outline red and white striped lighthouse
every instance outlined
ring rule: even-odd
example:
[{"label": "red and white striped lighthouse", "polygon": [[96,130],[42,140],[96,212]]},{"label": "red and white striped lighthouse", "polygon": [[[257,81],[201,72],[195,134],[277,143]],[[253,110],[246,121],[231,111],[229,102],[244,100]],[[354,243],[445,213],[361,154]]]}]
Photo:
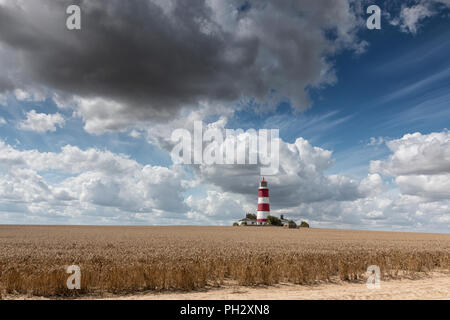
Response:
[{"label": "red and white striped lighthouse", "polygon": [[260,183],[260,185],[258,191],[258,199],[257,220],[257,224],[262,225],[263,225],[267,223],[267,218],[270,213],[269,194],[269,190],[267,185],[267,181],[265,181],[264,176]]}]

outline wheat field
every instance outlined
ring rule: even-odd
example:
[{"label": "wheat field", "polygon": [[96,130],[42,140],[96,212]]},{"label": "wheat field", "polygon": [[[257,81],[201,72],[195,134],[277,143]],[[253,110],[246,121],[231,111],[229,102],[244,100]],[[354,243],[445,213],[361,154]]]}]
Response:
[{"label": "wheat field", "polygon": [[[276,227],[100,227],[78,226],[0,226],[0,290],[2,295],[57,296],[73,296],[104,293],[127,294],[145,291],[191,290],[219,286],[229,283],[247,286],[276,284],[282,282],[301,284],[311,284],[330,281],[335,278],[346,281],[357,281],[364,276],[368,266],[379,265],[383,279],[412,276],[418,272],[450,269],[450,234],[401,233],[320,229],[287,229]],[[81,270],[81,290],[68,290],[66,283],[68,276],[65,269],[70,265],[78,265]]]}]

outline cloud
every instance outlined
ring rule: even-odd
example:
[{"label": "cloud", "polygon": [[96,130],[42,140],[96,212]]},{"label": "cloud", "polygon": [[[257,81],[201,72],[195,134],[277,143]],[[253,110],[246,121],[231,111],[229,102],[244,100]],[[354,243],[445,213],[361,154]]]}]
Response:
[{"label": "cloud", "polygon": [[[313,146],[309,141],[303,138],[299,138],[291,144],[279,139],[280,149],[280,171],[277,175],[269,177],[270,185],[274,187],[274,206],[280,208],[294,207],[303,202],[314,202],[334,199],[338,201],[352,200],[382,191],[385,188],[380,176],[376,174],[371,175],[360,181],[341,175],[326,175],[324,172],[333,166],[332,151]],[[255,181],[259,181],[261,165],[228,165],[223,165],[188,165],[193,171],[199,184],[204,184],[226,193],[245,196],[247,200],[253,199],[255,195]],[[186,118],[175,119],[166,125],[159,125],[148,129],[150,141],[158,145],[164,150],[170,153],[175,144],[170,139],[173,129],[184,128],[193,135],[193,121],[199,121],[205,116],[199,112],[189,112]],[[209,123],[207,127],[219,129],[225,137],[226,126],[228,121],[227,117],[221,117],[217,121]],[[248,138],[249,132],[244,132],[236,137],[241,140]],[[228,140],[224,139],[220,148],[225,151]],[[245,152],[248,158],[248,143]],[[204,151],[208,143],[203,143]]]},{"label": "cloud", "polygon": [[216,190],[208,190],[206,196],[202,197],[195,197],[191,195],[184,200],[190,209],[186,216],[193,220],[202,221],[203,223],[216,224],[229,224],[232,220],[236,221],[244,217],[246,212],[254,212],[255,206],[248,202],[245,196],[239,194],[223,192]]},{"label": "cloud", "polygon": [[429,175],[446,173],[450,173],[450,131],[444,131],[442,132],[435,132],[425,135],[418,132],[411,134],[405,134],[402,138],[390,141],[386,143],[387,146],[393,154],[386,160],[371,161],[371,172],[379,172],[389,176],[410,175]]},{"label": "cloud", "polygon": [[1,176],[0,181],[0,189],[1,199],[4,200],[15,201],[24,203],[31,202],[40,202],[49,200],[51,197],[51,192],[50,188],[41,176],[38,175],[35,171],[25,168],[16,168],[16,169],[9,171],[8,174]]},{"label": "cloud", "polygon": [[6,174],[0,174],[0,202],[4,212],[10,212],[16,203],[22,203],[27,209],[22,212],[29,213],[33,208],[40,214],[36,217],[48,222],[54,219],[41,212],[52,210],[55,219],[62,217],[81,220],[90,217],[91,222],[101,223],[101,219],[111,222],[115,219],[124,223],[138,223],[143,221],[137,214],[147,214],[150,220],[162,212],[181,218],[187,210],[182,193],[186,190],[184,180],[187,174],[182,170],[140,164],[126,156],[93,149],[82,150],[77,147],[69,146],[63,147],[60,152],[40,152],[36,150],[18,150],[0,140],[0,169]]},{"label": "cloud", "polygon": [[0,117],[0,126],[5,125],[7,123],[5,119],[2,117]]},{"label": "cloud", "polygon": [[431,202],[420,197],[400,194],[391,191],[380,195],[358,199],[353,201],[327,201],[311,203],[305,203],[293,208],[286,210],[280,210],[278,211],[297,221],[306,220],[313,226],[322,227],[381,230],[404,231],[448,232],[450,225],[450,201],[446,199],[444,200]]},{"label": "cloud", "polygon": [[376,137],[371,137],[369,143],[366,145],[371,146],[377,146],[382,145],[385,141],[386,140],[382,137],[374,138]]},{"label": "cloud", "polygon": [[19,123],[19,128],[23,130],[34,131],[39,133],[50,132],[55,132],[59,126],[61,128],[65,125],[65,120],[63,116],[58,113],[54,114],[50,114],[38,113],[34,110],[32,110],[26,114],[27,118]]},{"label": "cloud", "polygon": [[137,162],[124,155],[116,154],[109,151],[101,151],[91,148],[92,149],[82,150],[75,146],[68,145],[61,148],[61,152],[57,153],[47,152],[40,152],[37,150],[26,150],[20,151],[0,140],[0,167],[6,170],[15,167],[23,167],[38,171],[53,170],[69,174],[78,174],[89,171],[97,171],[102,172],[108,175],[131,174],[141,166]]},{"label": "cloud", "polygon": [[430,0],[433,2],[444,5],[445,6],[450,7],[450,0]]},{"label": "cloud", "polygon": [[414,34],[417,33],[419,27],[419,23],[424,19],[433,15],[432,11],[424,5],[419,4],[411,7],[403,7],[400,14],[400,26],[401,30],[405,32],[409,32]]},{"label": "cloud", "polygon": [[416,34],[419,30],[423,21],[427,18],[434,16],[440,13],[445,9],[450,8],[450,0],[413,0],[414,5],[410,6],[404,4],[402,5],[398,16],[391,15],[389,12],[385,12],[386,17],[388,18],[391,25],[398,26],[400,27],[400,30],[407,33]]},{"label": "cloud", "polygon": [[361,180],[360,184],[358,188],[361,194],[366,196],[367,197],[373,195],[377,195],[382,193],[387,190],[387,188],[379,174],[368,174],[367,177],[362,180]]},{"label": "cloud", "polygon": [[[117,224],[228,224],[242,217],[244,212],[256,212],[257,183],[260,178],[257,166],[225,166],[193,167],[193,174],[179,166],[163,167],[140,164],[127,156],[93,148],[84,150],[74,146],[65,146],[58,152],[40,152],[36,150],[18,150],[0,140],[0,216],[5,223],[52,223]],[[439,170],[427,175],[413,174],[396,176],[395,181],[400,188],[388,190],[379,173],[372,173],[358,181],[342,175],[328,175],[324,173],[333,166],[332,152],[312,145],[306,139],[298,138],[293,144],[281,142],[281,170],[279,175],[268,177],[269,182],[272,214],[277,215],[282,214],[297,221],[306,220],[316,227],[364,228],[377,229],[437,231],[447,232],[450,225],[449,174]],[[427,135],[414,134],[392,141],[391,147],[407,143],[433,141],[432,136],[443,139],[446,132]]]},{"label": "cloud", "polygon": [[[0,169],[7,174],[1,177],[0,203],[12,205],[14,201],[22,201],[27,208],[35,207],[42,211],[52,209],[56,216],[70,217],[78,221],[87,215],[92,215],[94,220],[100,217],[111,221],[112,217],[123,219],[129,223],[144,221],[161,221],[165,219],[176,219],[178,223],[227,223],[240,217],[244,211],[254,211],[256,202],[256,190],[259,179],[259,167],[252,165],[230,166],[225,165],[192,167],[194,175],[190,177],[182,166],[165,167],[142,165],[127,156],[91,148],[84,150],[74,146],[65,146],[58,152],[40,152],[36,150],[19,150],[0,141]],[[282,141],[280,174],[269,178],[274,210],[292,208],[304,203],[313,203],[323,201],[350,201],[382,192],[383,184],[378,174],[373,174],[359,182],[344,176],[336,175],[325,175],[324,171],[331,167],[333,163],[330,151],[313,146],[300,137],[293,145]],[[208,189],[206,195],[183,195],[187,190],[197,186]],[[109,212],[103,208],[112,208]]]},{"label": "cloud", "polygon": [[[403,138],[386,142],[393,154],[379,167],[384,168],[380,173],[387,174],[385,170],[391,170],[392,174],[401,170],[408,170],[409,175],[395,175],[394,184],[391,189],[374,167],[377,161],[372,161],[372,172],[359,181],[342,175],[326,175],[325,172],[331,168],[333,163],[331,151],[312,146],[306,139],[298,138],[293,144],[280,141],[280,173],[275,176],[266,177],[269,182],[272,215],[282,214],[297,221],[306,220],[319,227],[350,228],[356,229],[363,227],[368,229],[448,232],[450,214],[449,187],[450,176],[441,165],[441,161],[447,163],[445,155],[448,132],[444,131],[425,135],[419,133],[406,135]],[[189,197],[188,203],[192,216],[198,218],[202,208],[208,212],[217,212],[215,219],[220,220],[220,213],[229,218],[237,219],[231,212],[256,212],[256,182],[260,178],[258,166],[223,166],[199,166],[193,168],[199,183],[207,186],[209,191],[206,197]],[[405,149],[411,150],[412,154],[400,159],[406,162],[396,163],[399,156],[405,156]],[[435,164],[425,165],[423,157]],[[443,153],[439,154],[431,152],[432,148]],[[227,202],[233,210],[225,210]],[[428,175],[418,175],[425,169]],[[440,145],[432,147],[436,142]],[[209,221],[215,218],[210,216]]]},{"label": "cloud", "polygon": [[418,175],[400,176],[396,177],[395,181],[398,186],[403,194],[415,195],[434,200],[444,200],[450,198],[450,172],[449,174],[431,175]]},{"label": "cloud", "polygon": [[[310,203],[330,200],[343,201],[349,201],[375,194],[384,190],[383,182],[378,174],[369,175],[366,179],[360,181],[341,175],[326,175],[325,171],[333,166],[332,152],[312,145],[307,140],[299,138],[292,144],[280,140],[280,168],[278,174],[267,178],[271,187],[272,204],[274,208],[286,208],[295,207],[302,203]],[[201,165],[192,167],[200,183],[213,186],[224,192],[246,195],[250,199],[255,199],[255,182],[260,180],[260,165],[221,165],[211,166]]]},{"label": "cloud", "polygon": [[140,132],[136,130],[131,130],[133,131],[129,132],[129,136],[136,139],[140,138],[142,136],[141,132]]},{"label": "cloud", "polygon": [[393,154],[386,160],[371,161],[371,172],[379,172],[385,175],[395,177],[395,181],[403,194],[418,196],[433,201],[447,199],[450,197],[450,131],[444,131],[442,132],[435,132],[425,135],[420,133],[406,134],[401,138],[387,142],[387,145]]},{"label": "cloud", "polygon": [[42,91],[36,88],[30,88],[24,89],[20,88],[16,88],[13,92],[14,95],[17,100],[22,101],[44,101],[45,99],[45,92]]},{"label": "cloud", "polygon": [[[330,57],[345,47],[359,52],[362,45],[356,35],[360,20],[351,1],[334,1],[330,0],[283,2],[234,0],[226,2],[215,0],[189,2],[177,1],[126,1],[115,0],[100,2],[79,0],[83,15],[82,30],[74,33],[65,29],[65,9],[72,1],[58,0],[26,1],[4,0],[0,6],[0,66],[6,66],[0,80],[0,92],[19,90],[45,93],[78,106],[78,113],[85,120],[87,131],[95,133],[120,129],[140,121],[166,121],[179,114],[184,107],[197,108],[200,102],[217,103],[233,103],[241,98],[252,97],[263,103],[271,92],[276,92],[276,101],[290,100],[295,109],[302,110],[310,106],[308,88],[320,88],[334,83],[336,79]],[[326,36],[328,31],[333,33],[333,37]]]}]

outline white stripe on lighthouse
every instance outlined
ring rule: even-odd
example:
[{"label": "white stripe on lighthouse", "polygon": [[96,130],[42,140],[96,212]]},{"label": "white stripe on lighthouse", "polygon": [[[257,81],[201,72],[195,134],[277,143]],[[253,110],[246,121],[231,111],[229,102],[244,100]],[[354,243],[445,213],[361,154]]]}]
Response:
[{"label": "white stripe on lighthouse", "polygon": [[271,212],[265,211],[257,211],[257,220],[267,220],[267,218],[270,213]]},{"label": "white stripe on lighthouse", "polygon": [[269,198],[267,197],[259,197],[258,200],[258,204],[269,204]]}]

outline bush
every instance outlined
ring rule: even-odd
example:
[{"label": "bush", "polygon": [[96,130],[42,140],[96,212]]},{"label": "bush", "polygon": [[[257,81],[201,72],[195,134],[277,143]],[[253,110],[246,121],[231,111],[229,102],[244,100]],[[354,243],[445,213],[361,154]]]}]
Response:
[{"label": "bush", "polygon": [[291,228],[297,228],[297,224],[292,220],[290,220],[288,224],[288,227]]},{"label": "bush", "polygon": [[233,226],[239,226],[239,223],[235,222],[234,221]]},{"label": "bush", "polygon": [[276,217],[272,216],[269,215],[267,219],[268,219],[268,224],[276,226],[282,226],[282,223],[280,219]]},{"label": "bush", "polygon": [[251,219],[252,219],[256,220],[257,218],[256,214],[248,213],[246,214],[246,218]]},{"label": "bush", "polygon": [[309,228],[310,227],[308,223],[304,221],[302,221],[300,225],[300,228]]}]

